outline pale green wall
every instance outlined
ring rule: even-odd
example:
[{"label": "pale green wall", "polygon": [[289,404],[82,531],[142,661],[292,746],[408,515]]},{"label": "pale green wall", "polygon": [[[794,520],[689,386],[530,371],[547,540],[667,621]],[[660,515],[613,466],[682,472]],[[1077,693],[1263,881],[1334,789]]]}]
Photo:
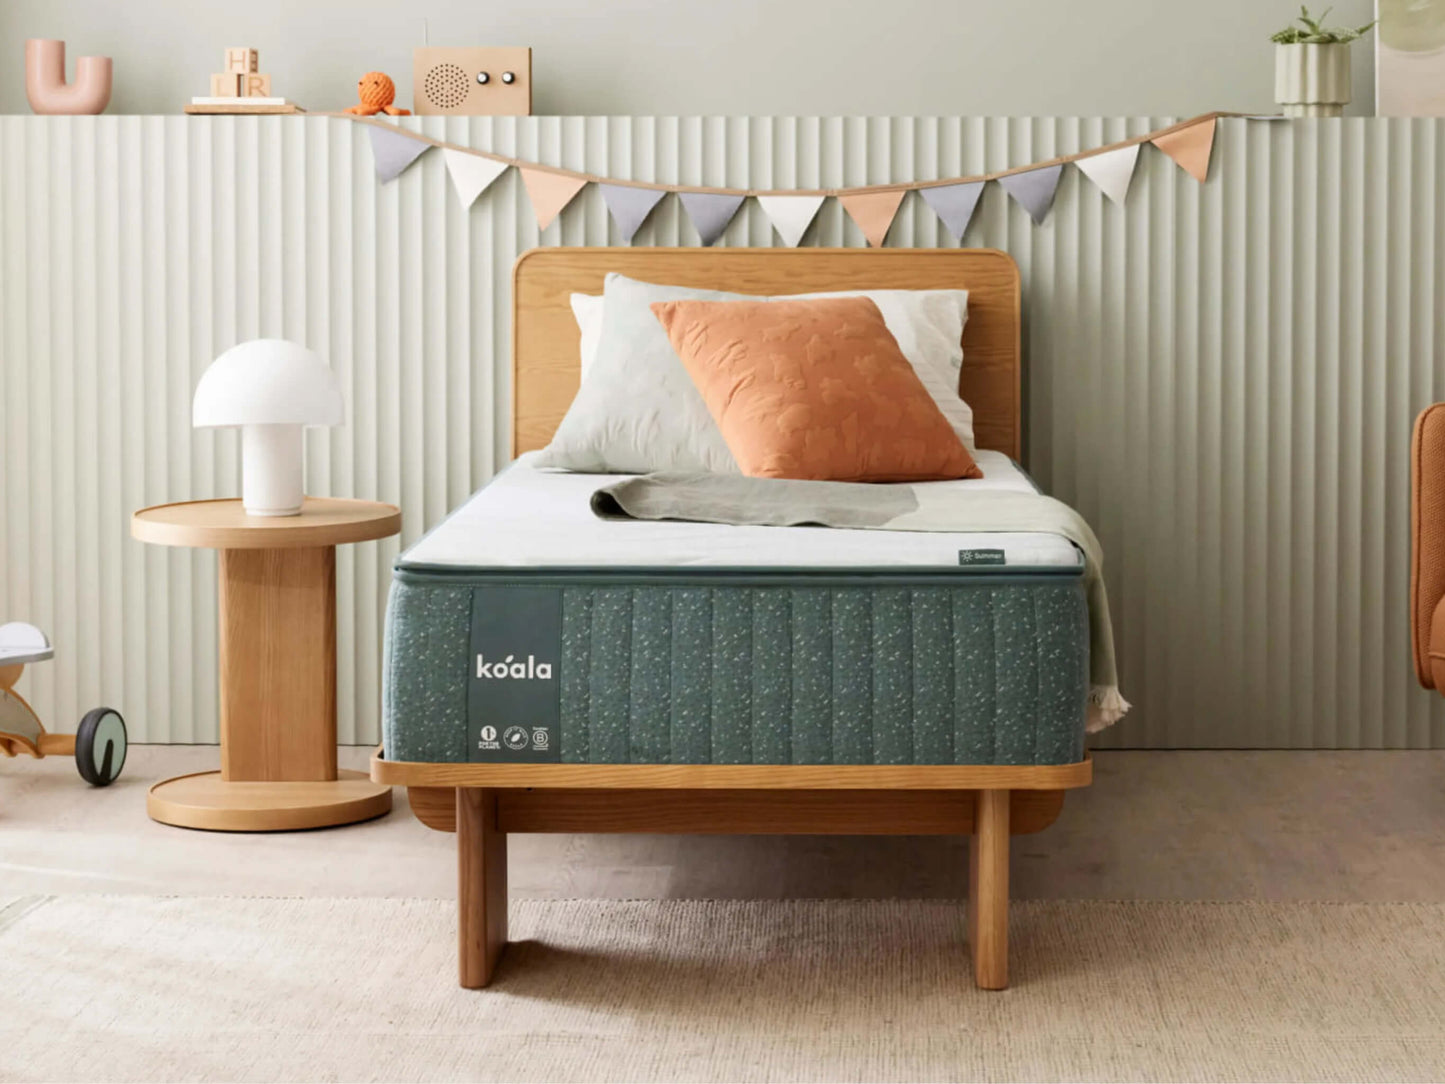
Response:
[{"label": "pale green wall", "polygon": [[[410,104],[410,49],[423,43],[423,17],[429,21],[431,44],[533,46],[538,114],[905,115],[1190,115],[1208,110],[1273,111],[1270,33],[1295,13],[1293,0],[776,0],[432,0],[426,3],[362,0],[0,0],[0,112],[23,112],[22,40],[34,36],[67,38],[73,51],[109,54],[117,58],[113,112],[175,113],[190,95],[204,93],[225,45],[257,46],[275,89],[313,110],[345,107],[359,73],[377,67],[395,76],[403,103]],[[1355,113],[1372,112],[1373,45],[1373,38],[1355,47]],[[1372,0],[1336,0],[1334,16],[1352,25],[1369,20]]]}]

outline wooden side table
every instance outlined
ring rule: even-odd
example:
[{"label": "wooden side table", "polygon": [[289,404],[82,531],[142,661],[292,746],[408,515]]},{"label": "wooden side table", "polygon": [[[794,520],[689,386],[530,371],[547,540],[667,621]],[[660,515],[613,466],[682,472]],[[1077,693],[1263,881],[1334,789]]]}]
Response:
[{"label": "wooden side table", "polygon": [[221,770],[177,777],[153,785],[146,800],[149,816],[165,824],[222,831],[271,831],[315,828],[356,822],[385,814],[391,807],[391,787],[372,783],[365,773],[337,769],[335,546],[390,536],[400,531],[400,511],[392,505],[358,500],[307,497],[300,515],[285,517],[246,516],[240,499],[163,504],[133,514],[132,536],[147,543],[218,549]]}]

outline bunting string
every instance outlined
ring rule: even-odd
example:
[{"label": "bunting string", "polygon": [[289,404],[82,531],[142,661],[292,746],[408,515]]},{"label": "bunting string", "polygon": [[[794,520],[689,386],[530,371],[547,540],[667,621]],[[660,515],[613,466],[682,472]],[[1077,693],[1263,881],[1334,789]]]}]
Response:
[{"label": "bunting string", "polygon": [[842,187],[777,189],[703,186],[623,179],[529,161],[455,144],[403,128],[385,119],[328,113],[368,126],[378,177],[384,182],[394,180],[430,148],[441,148],[460,201],[467,207],[508,168],[518,169],[542,230],[589,184],[596,184],[625,241],[630,240],[666,194],[677,193],[705,245],[718,240],[745,199],[755,198],[787,245],[798,245],[827,198],[836,198],[872,246],[881,246],[908,192],[916,190],[954,236],[960,240],[970,223],[986,183],[997,182],[1037,225],[1049,214],[1065,166],[1073,164],[1113,202],[1123,203],[1143,144],[1151,144],[1202,184],[1207,178],[1217,120],[1247,114],[1211,112],[1127,139],[1042,161],[987,173],[946,178]]},{"label": "bunting string", "polygon": [[699,193],[753,197],[765,195],[819,195],[827,197],[875,192],[907,191],[972,182],[986,182],[1048,166],[1075,163],[1082,159],[1137,145],[1155,142],[1182,131],[1221,119],[1240,118],[1270,120],[1277,118],[1242,113],[1214,111],[1157,130],[1108,144],[1038,162],[987,173],[947,178],[844,187],[775,189],[702,186],[615,178],[529,161],[444,141],[424,134],[401,129],[389,121],[336,112],[312,113],[308,116],[331,116],[397,133],[406,139],[487,159],[510,166],[580,179],[585,183],[600,183],[678,193]]}]

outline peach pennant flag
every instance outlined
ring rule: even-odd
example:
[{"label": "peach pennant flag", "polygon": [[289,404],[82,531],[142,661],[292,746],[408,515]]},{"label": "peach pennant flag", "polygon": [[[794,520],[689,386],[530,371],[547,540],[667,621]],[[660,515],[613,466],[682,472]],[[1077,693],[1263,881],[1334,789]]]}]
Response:
[{"label": "peach pennant flag", "polygon": [[881,248],[906,192],[906,188],[893,191],[868,192],[840,195],[839,202],[864,234],[870,246]]},{"label": "peach pennant flag", "polygon": [[1165,153],[1199,182],[1203,183],[1207,178],[1216,126],[1216,118],[1212,117],[1205,121],[1157,137],[1151,141],[1159,149]]},{"label": "peach pennant flag", "polygon": [[558,215],[588,183],[587,178],[522,167],[518,168],[534,209],[539,229],[544,230],[556,219]]}]

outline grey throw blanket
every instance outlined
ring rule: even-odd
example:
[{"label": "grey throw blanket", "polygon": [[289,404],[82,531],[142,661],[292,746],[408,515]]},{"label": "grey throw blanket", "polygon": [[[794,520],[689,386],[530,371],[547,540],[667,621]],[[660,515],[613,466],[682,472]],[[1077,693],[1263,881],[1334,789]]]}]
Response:
[{"label": "grey throw blanket", "polygon": [[657,473],[623,480],[597,490],[590,499],[593,512],[601,517],[774,526],[818,526],[859,529],[959,533],[1012,532],[1052,533],[1067,538],[1083,551],[1091,637],[1090,682],[1087,728],[1091,733],[1115,723],[1130,708],[1119,692],[1111,623],[1102,572],[1102,551],[1092,529],[1073,509],[1056,499],[1036,494],[983,490],[962,493],[951,487],[864,484],[755,478],[713,473]]}]

